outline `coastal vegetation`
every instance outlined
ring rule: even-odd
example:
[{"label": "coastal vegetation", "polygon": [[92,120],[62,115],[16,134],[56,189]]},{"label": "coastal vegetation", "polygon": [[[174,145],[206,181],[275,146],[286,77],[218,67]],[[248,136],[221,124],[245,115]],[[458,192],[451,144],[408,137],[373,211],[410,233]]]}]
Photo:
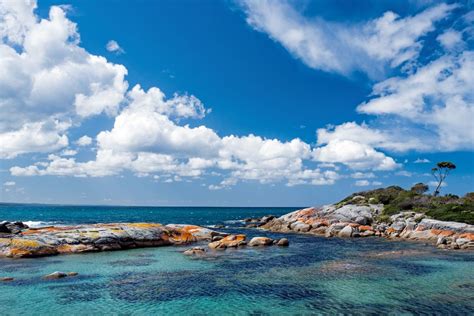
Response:
[{"label": "coastal vegetation", "polygon": [[354,198],[358,196],[364,197],[364,199],[359,199],[359,203],[384,204],[383,212],[379,216],[378,220],[382,222],[389,222],[391,216],[404,211],[411,211],[424,214],[434,219],[445,221],[453,221],[474,224],[474,192],[469,192],[462,197],[452,194],[447,194],[444,196],[440,196],[440,190],[445,180],[451,171],[456,169],[456,165],[449,161],[443,161],[437,163],[435,167],[430,170],[436,181],[436,186],[432,195],[428,194],[429,186],[423,183],[418,183],[412,186],[410,190],[406,190],[398,186],[391,186],[368,191],[357,192],[352,194],[336,204],[342,206],[349,203],[354,203]]},{"label": "coastal vegetation", "polygon": [[418,213],[422,213],[434,219],[446,221],[453,221],[474,224],[474,192],[468,193],[462,197],[451,194],[447,194],[443,196],[426,194],[427,186],[421,183],[417,183],[410,190],[406,190],[398,186],[393,186],[354,193],[342,200],[337,205],[342,206],[350,203],[354,204],[354,197],[361,196],[366,199],[360,199],[360,203],[383,204],[384,206],[380,219],[382,221],[387,221],[390,216],[405,211],[413,211]]}]

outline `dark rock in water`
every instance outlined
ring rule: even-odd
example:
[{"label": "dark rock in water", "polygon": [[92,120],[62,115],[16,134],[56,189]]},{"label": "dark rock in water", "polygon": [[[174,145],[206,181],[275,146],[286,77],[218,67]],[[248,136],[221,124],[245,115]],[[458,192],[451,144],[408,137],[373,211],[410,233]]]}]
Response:
[{"label": "dark rock in water", "polygon": [[64,278],[68,276],[68,274],[63,272],[57,271],[43,277],[43,279],[48,279],[48,280]]},{"label": "dark rock in water", "polygon": [[289,240],[286,238],[280,238],[282,239],[278,240],[277,245],[280,246],[285,246],[283,247],[289,246]]},{"label": "dark rock in water", "polygon": [[23,229],[27,229],[28,227],[27,225],[21,222],[9,222],[5,221],[0,223],[0,233],[11,234],[16,234],[20,233]]},{"label": "dark rock in water", "polygon": [[12,277],[1,277],[0,280],[1,282],[5,282],[12,281],[15,279]]},{"label": "dark rock in water", "polygon": [[224,238],[223,236],[214,236],[212,239],[213,243],[215,241],[218,241]]},{"label": "dark rock in water", "polygon": [[8,233],[9,235],[10,231],[9,228],[5,225],[9,222],[1,222],[0,225],[0,233]]},{"label": "dark rock in water", "polygon": [[266,215],[268,216],[263,216],[260,220],[261,223],[266,223],[276,218],[274,215]]}]

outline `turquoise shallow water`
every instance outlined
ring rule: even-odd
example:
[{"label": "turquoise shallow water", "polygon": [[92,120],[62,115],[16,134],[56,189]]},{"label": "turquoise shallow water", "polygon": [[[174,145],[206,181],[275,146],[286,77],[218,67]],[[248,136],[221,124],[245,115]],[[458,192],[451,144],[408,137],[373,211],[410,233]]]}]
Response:
[{"label": "turquoise shallow water", "polygon": [[[230,227],[227,232],[244,232],[250,237],[257,234],[272,237],[288,237],[291,244],[288,248],[268,247],[210,252],[206,258],[198,259],[190,258],[180,253],[188,247],[169,247],[138,249],[123,251],[60,256],[34,259],[0,260],[0,276],[14,276],[16,281],[0,283],[0,315],[32,314],[39,315],[115,314],[122,315],[172,314],[187,315],[218,314],[245,315],[298,315],[321,314],[436,314],[440,315],[457,314],[465,315],[474,313],[474,255],[468,252],[445,252],[419,243],[395,242],[376,238],[354,239],[323,238],[290,234],[276,234]],[[225,209],[190,209],[177,211],[180,220],[188,212],[211,225],[230,219],[238,219],[239,215]],[[42,280],[41,276],[58,270],[79,272],[79,276],[53,281]],[[42,217],[29,217],[37,221],[57,221],[55,216],[48,216],[48,210],[42,209]],[[167,211],[167,222],[186,222],[173,220],[172,209],[153,210],[154,215]],[[92,221],[103,221],[98,208],[86,216]],[[76,222],[81,216],[68,209],[68,215],[64,217]],[[242,217],[247,217],[253,209],[240,209]],[[256,210],[262,213],[278,213],[276,209]],[[25,220],[10,209],[9,215]],[[107,210],[107,218],[113,217],[113,211]],[[0,218],[6,218],[4,208],[0,213]],[[29,207],[29,216],[36,213]],[[140,216],[134,214],[133,221]]]}]

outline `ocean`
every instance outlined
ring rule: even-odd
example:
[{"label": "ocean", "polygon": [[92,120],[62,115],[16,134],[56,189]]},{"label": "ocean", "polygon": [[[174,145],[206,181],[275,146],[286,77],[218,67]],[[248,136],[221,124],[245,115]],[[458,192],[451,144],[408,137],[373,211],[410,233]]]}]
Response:
[{"label": "ocean", "polygon": [[[242,228],[241,219],[248,217],[256,217],[269,214],[280,215],[299,208],[218,208],[196,207],[133,207],[0,204],[0,220],[21,220],[33,226],[115,222],[150,222],[195,224],[204,226],[227,225],[222,231],[247,234],[248,238],[254,236],[285,237],[290,240],[290,247],[245,248],[211,252],[205,258],[193,258],[181,254],[188,246],[151,248],[28,259],[0,259],[0,277],[15,277],[13,282],[0,282],[0,315],[148,315],[152,314],[167,315],[292,315],[337,314],[377,315],[384,314],[456,314],[465,315],[474,313],[474,253],[466,251],[444,251],[422,243],[402,241],[391,241],[375,237],[354,239],[327,238],[293,234],[278,234]],[[54,271],[79,272],[79,276],[47,281],[41,277]]]}]

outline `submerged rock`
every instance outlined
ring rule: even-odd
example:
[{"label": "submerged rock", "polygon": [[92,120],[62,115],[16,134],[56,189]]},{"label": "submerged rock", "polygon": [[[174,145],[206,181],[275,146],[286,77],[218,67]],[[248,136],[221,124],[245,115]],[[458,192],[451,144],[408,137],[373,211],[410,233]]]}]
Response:
[{"label": "submerged rock", "polygon": [[43,279],[49,279],[47,280],[55,279],[59,279],[64,278],[68,276],[68,274],[64,272],[57,271],[43,277]]},{"label": "submerged rock", "polygon": [[3,282],[7,282],[12,281],[15,279],[12,277],[0,277],[0,281]]},{"label": "submerged rock", "polygon": [[183,254],[188,255],[197,255],[201,256],[205,254],[206,252],[204,248],[200,247],[194,247],[192,248],[187,250],[183,252]]}]

